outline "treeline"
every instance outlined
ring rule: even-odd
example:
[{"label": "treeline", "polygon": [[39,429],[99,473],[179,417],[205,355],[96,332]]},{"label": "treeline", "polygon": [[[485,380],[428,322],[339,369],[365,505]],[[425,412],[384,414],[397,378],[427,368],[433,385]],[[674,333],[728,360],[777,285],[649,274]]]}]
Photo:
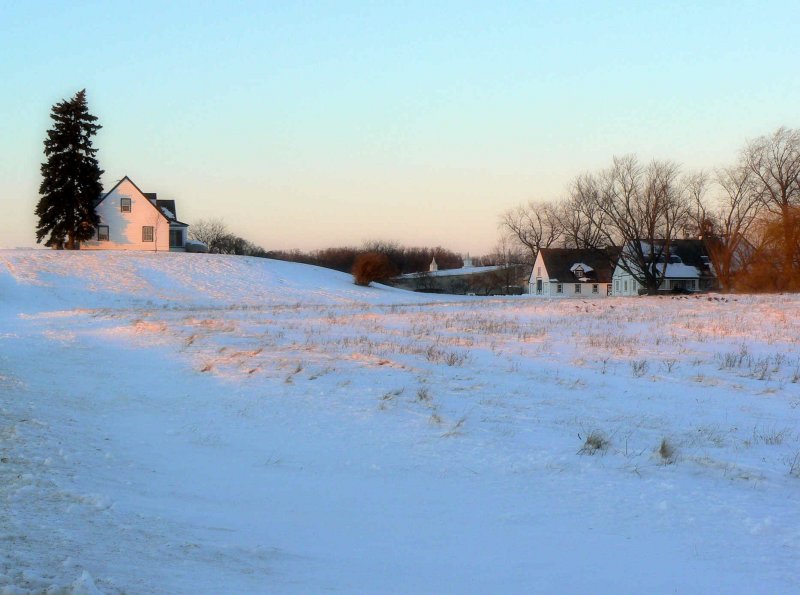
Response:
[{"label": "treeline", "polygon": [[459,268],[463,266],[462,257],[454,252],[441,247],[432,248],[404,247],[392,242],[375,241],[367,242],[360,247],[347,247],[329,248],[305,252],[298,250],[277,250],[269,251],[232,233],[221,219],[209,219],[196,222],[189,229],[189,238],[205,243],[210,253],[261,257],[313,265],[329,268],[348,273],[352,272],[358,256],[369,253],[386,255],[393,269],[399,274],[427,271],[434,256],[440,269]]},{"label": "treeline", "polygon": [[302,252],[298,250],[284,251],[270,251],[266,253],[267,257],[282,260],[315,265],[346,272],[351,272],[358,256],[367,253],[373,253],[385,255],[398,274],[403,274],[427,271],[434,256],[440,269],[459,268],[463,266],[463,260],[461,256],[451,251],[441,247],[431,248],[405,247],[392,242],[372,241],[364,244],[360,247],[347,247],[329,248],[307,252]]},{"label": "treeline", "polygon": [[266,250],[232,233],[221,219],[214,219],[200,220],[190,225],[188,234],[190,239],[201,242],[206,245],[209,253],[263,257],[267,257]]},{"label": "treeline", "polygon": [[571,181],[565,196],[555,201],[534,201],[505,212],[501,218],[501,227],[509,238],[533,260],[540,248],[553,247],[583,248],[603,251],[612,246],[623,246],[626,258],[619,264],[652,292],[660,285],[665,267],[654,264],[667,261],[671,241],[682,238],[703,238],[721,287],[726,290],[755,291],[800,291],[800,131],[781,127],[772,134],[751,140],[742,148],[736,163],[711,171],[686,171],[677,163],[666,159],[642,163],[633,155],[614,157],[610,166],[602,170],[582,173]]}]

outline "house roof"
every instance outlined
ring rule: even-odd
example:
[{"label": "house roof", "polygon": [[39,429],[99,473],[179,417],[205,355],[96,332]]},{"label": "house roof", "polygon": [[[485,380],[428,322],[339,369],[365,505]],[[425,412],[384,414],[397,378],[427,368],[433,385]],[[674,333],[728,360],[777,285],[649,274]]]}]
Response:
[{"label": "house roof", "polygon": [[161,215],[169,222],[171,226],[177,226],[188,227],[189,225],[178,220],[176,216],[174,200],[161,200],[157,199],[157,193],[148,193],[142,192],[140,188],[126,175],[121,179],[107,192],[101,196],[99,200],[95,203],[95,208],[120,185],[126,180],[141,194],[145,197],[148,201],[157,211]]},{"label": "house roof", "polygon": [[158,208],[162,210],[167,209],[171,215],[172,218],[177,218],[176,210],[175,205],[175,200],[156,200],[156,204]]},{"label": "house roof", "polygon": [[[695,278],[714,275],[709,258],[709,253],[705,239],[671,239],[670,244],[670,259],[666,267],[664,277],[669,279],[682,278]],[[664,241],[659,241],[655,245],[662,245]],[[680,262],[672,260],[677,256]]]},{"label": "house roof", "polygon": [[171,225],[176,225],[188,227],[188,224],[183,223],[178,220],[176,215],[175,200],[166,200],[156,199],[156,207],[165,215],[170,222]]},{"label": "house roof", "polygon": [[702,273],[704,271],[709,272],[708,260],[709,252],[704,239],[677,239],[672,241],[670,245],[674,246],[674,254],[680,257],[683,264],[695,267]]},{"label": "house roof", "polygon": [[[554,248],[542,248],[539,253],[551,281],[570,282],[610,283],[613,271],[612,259],[616,259],[617,251],[588,249]],[[582,263],[584,274],[579,279],[573,271]]]}]

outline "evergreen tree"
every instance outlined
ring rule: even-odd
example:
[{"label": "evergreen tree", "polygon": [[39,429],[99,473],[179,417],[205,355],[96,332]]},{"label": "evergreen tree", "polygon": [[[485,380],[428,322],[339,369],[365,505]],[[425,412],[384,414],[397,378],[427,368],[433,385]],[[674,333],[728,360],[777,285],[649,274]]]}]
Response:
[{"label": "evergreen tree", "polygon": [[103,173],[95,156],[97,151],[92,145],[92,137],[102,127],[95,123],[97,118],[89,113],[84,88],[71,99],[53,105],[50,117],[55,121],[44,142],[44,153],[47,159],[40,167],[43,178],[39,191],[40,197],[35,213],[39,217],[36,233],[38,244],[49,234],[45,245],[58,248],[79,249],[81,242],[92,238],[99,223],[99,219],[95,211],[95,204],[102,192],[100,177]]}]

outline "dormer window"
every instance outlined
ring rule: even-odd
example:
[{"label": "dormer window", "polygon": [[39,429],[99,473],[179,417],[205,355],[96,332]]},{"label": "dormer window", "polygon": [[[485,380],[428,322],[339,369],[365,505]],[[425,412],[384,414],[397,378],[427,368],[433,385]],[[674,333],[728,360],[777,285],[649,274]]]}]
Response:
[{"label": "dormer window", "polygon": [[131,199],[129,198],[121,198],[120,202],[120,206],[121,212],[131,212]]},{"label": "dormer window", "polygon": [[583,267],[579,266],[573,270],[573,272],[576,278],[581,278],[585,276]]}]

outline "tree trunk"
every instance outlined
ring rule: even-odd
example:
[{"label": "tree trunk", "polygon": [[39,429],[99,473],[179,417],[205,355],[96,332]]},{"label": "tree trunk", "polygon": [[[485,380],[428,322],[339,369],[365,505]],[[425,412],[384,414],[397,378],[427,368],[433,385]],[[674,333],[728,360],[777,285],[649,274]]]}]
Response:
[{"label": "tree trunk", "polygon": [[783,256],[784,260],[784,267],[783,276],[785,280],[791,280],[794,276],[794,260],[795,238],[796,229],[788,206],[782,207],[784,244],[784,252]]}]

